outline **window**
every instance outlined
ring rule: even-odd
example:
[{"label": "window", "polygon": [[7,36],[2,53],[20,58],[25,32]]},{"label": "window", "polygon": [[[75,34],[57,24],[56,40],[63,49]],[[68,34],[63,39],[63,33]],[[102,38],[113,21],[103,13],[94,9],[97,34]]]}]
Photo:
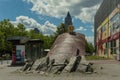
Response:
[{"label": "window", "polygon": [[116,47],[116,40],[112,40],[114,41],[111,41],[111,47],[113,47],[111,48]]},{"label": "window", "polygon": [[102,32],[104,32],[106,30],[107,26],[107,24],[105,24],[102,28]]},{"label": "window", "polygon": [[110,19],[110,21],[111,33],[114,32],[116,32],[116,29],[118,29],[120,25],[120,13],[118,13]]}]

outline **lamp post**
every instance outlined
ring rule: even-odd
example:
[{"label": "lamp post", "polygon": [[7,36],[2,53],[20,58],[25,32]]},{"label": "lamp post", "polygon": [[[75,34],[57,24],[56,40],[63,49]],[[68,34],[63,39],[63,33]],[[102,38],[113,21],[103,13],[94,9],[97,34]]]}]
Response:
[{"label": "lamp post", "polygon": [[[119,15],[119,19],[118,26],[118,35],[119,33],[118,38],[119,43],[118,44],[118,48],[119,60],[120,62],[120,4],[118,4],[117,7],[119,11],[118,10]],[[117,5],[117,2],[116,3]]]}]

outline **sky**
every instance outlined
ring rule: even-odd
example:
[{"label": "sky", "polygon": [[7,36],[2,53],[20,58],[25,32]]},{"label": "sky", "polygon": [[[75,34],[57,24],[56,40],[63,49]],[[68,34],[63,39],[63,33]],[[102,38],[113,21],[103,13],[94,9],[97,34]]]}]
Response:
[{"label": "sky", "polygon": [[29,30],[34,28],[38,28],[43,34],[48,35],[52,34],[56,31],[57,27],[58,26],[63,22],[66,16],[68,11],[69,11],[72,17],[73,24],[75,28],[75,32],[81,33],[85,35],[88,42],[93,43],[94,41],[94,18],[95,14],[99,7],[102,2],[102,0],[0,0],[0,21],[4,20],[5,19],[9,19],[15,26],[19,23],[23,23],[27,30]]}]

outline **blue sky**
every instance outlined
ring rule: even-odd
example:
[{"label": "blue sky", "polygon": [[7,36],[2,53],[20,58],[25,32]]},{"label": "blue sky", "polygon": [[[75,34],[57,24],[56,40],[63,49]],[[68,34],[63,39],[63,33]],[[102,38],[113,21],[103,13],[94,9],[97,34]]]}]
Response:
[{"label": "blue sky", "polygon": [[94,16],[102,1],[103,0],[0,0],[0,21],[2,21],[4,19],[8,19],[15,25],[17,25],[19,23],[23,23],[25,26],[27,30],[34,28],[39,28],[39,30],[45,34],[51,34],[56,31],[56,27],[61,23],[64,22],[64,19],[67,14],[68,10],[69,11],[72,17],[73,23],[75,28],[75,32],[79,32],[80,33],[85,34],[86,37],[88,41],[93,43],[94,29]]}]

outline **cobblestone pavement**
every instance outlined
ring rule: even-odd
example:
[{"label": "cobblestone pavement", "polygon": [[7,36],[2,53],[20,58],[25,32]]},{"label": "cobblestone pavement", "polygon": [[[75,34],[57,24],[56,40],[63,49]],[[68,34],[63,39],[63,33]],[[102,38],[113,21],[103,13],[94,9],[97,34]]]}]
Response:
[{"label": "cobblestone pavement", "polygon": [[7,67],[7,63],[6,65],[0,65],[0,80],[120,80],[120,63],[115,61],[93,61],[91,61],[95,63],[94,65],[96,69],[97,73],[91,74],[83,74],[78,72],[74,73],[63,74],[57,75],[53,74],[55,75],[51,74],[47,75],[41,75],[38,73],[32,73],[28,74],[22,73],[17,73],[15,72],[16,70],[22,68],[20,67]]}]

